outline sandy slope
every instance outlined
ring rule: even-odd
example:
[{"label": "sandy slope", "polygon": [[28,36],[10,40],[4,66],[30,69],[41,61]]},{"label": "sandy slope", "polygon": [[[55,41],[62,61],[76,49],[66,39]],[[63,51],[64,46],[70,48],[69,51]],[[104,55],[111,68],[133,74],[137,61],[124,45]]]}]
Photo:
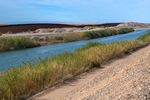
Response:
[{"label": "sandy slope", "polygon": [[150,100],[150,46],[147,47],[142,49],[128,56],[112,62],[102,67],[105,67],[101,69],[96,69],[92,71],[79,76],[77,79],[71,82],[67,82],[62,86],[56,89],[44,91],[45,92],[36,96],[35,96],[34,100]]},{"label": "sandy slope", "polygon": [[[8,33],[2,34],[1,38],[2,37],[14,37],[18,36],[27,37],[34,37],[34,36],[38,37],[39,35],[39,37],[44,36],[48,36],[46,37],[51,36],[55,36],[69,33],[81,32],[92,31],[104,29],[105,28],[94,28],[90,29],[86,28],[53,28],[51,29],[40,29],[39,28],[40,32],[30,31],[32,32],[24,32],[12,34]],[[49,30],[54,30],[51,32],[47,31]],[[48,32],[43,32],[46,31]],[[70,31],[71,29],[71,32]]]}]

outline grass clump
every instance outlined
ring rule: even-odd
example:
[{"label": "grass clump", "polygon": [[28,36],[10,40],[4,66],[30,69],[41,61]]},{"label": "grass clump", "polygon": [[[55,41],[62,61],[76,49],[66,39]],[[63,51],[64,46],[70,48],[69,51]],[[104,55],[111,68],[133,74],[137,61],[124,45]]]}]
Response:
[{"label": "grass clump", "polygon": [[88,49],[92,47],[100,46],[101,45],[106,45],[104,43],[94,42],[89,42],[88,44],[76,50],[81,51]]},{"label": "grass clump", "polygon": [[140,40],[144,42],[150,42],[150,33],[147,33],[147,34],[138,38],[138,40]]},{"label": "grass clump", "polygon": [[[143,35],[144,39],[142,38],[136,40],[120,42],[110,43],[108,44],[90,43],[85,46],[80,50],[78,50],[72,53],[66,53],[50,58],[45,59],[35,64],[27,64],[23,65],[18,68],[13,68],[0,74],[0,99],[3,100],[16,100],[24,98],[25,99],[30,96],[40,91],[45,88],[50,87],[54,85],[59,82],[61,82],[65,80],[88,70],[94,67],[99,67],[104,63],[112,59],[136,48],[145,44],[145,35],[144,37]],[[149,39],[149,38],[147,40],[146,38],[146,43]],[[148,37],[150,36],[150,34],[149,33]]]},{"label": "grass clump", "polygon": [[8,38],[0,38],[0,51],[5,51],[17,49],[31,48],[32,47],[39,46],[40,44],[36,41],[22,37],[10,37]]}]

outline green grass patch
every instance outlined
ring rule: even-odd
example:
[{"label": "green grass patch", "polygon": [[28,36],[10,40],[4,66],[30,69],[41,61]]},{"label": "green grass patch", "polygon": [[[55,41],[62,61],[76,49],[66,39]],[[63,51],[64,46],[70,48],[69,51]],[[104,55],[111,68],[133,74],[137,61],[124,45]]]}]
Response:
[{"label": "green grass patch", "polygon": [[94,42],[89,42],[88,44],[76,50],[78,51],[82,51],[88,49],[92,47],[100,46],[101,45],[106,45],[104,43]]},{"label": "green grass patch", "polygon": [[45,88],[50,87],[56,84],[65,80],[73,77],[79,74],[89,70],[94,67],[99,67],[106,62],[120,55],[124,54],[129,51],[143,45],[148,41],[150,41],[148,37],[150,37],[150,33],[149,35],[142,36],[142,37],[136,40],[130,41],[118,42],[106,44],[96,43],[90,43],[78,50],[72,53],[66,53],[50,58],[44,59],[35,64],[27,64],[23,65],[18,68],[13,68],[0,74],[0,99],[3,100],[15,100],[24,99],[44,89]]},{"label": "green grass patch", "polygon": [[122,28],[118,29],[108,29],[93,31],[86,32],[85,31],[84,36],[89,39],[93,39],[99,37],[103,37],[110,36],[114,35],[123,34],[134,31],[134,29],[130,28]]},{"label": "green grass patch", "polygon": [[22,37],[8,37],[6,38],[0,38],[0,51],[5,51],[17,49],[31,48],[32,47],[39,46],[40,44],[36,41]]},{"label": "green grass patch", "polygon": [[150,42],[150,33],[147,34],[138,38],[138,40],[140,40],[144,42]]}]

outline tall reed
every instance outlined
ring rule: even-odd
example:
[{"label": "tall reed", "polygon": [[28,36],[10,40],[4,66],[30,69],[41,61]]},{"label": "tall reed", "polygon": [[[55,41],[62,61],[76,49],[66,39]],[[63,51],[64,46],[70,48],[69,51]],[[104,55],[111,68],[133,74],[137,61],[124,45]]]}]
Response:
[{"label": "tall reed", "polygon": [[1,36],[0,41],[0,51],[5,51],[17,49],[31,48],[32,47],[39,46],[40,44],[36,41],[22,37],[12,37],[2,38]]}]

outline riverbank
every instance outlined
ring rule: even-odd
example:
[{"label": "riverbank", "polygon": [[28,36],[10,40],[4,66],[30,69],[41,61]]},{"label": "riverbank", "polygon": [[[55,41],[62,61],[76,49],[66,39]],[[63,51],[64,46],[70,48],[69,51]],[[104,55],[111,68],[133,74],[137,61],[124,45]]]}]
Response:
[{"label": "riverbank", "polygon": [[48,36],[44,37],[46,36],[42,37],[43,36],[34,37],[27,37],[23,36],[23,37],[18,36],[12,37],[1,37],[0,40],[1,44],[0,45],[0,51],[4,51],[20,49],[29,48],[38,46],[42,45],[51,44],[61,43],[74,41],[85,40],[97,38],[109,36],[121,34],[123,34],[134,31],[134,29],[130,28],[121,28],[117,29],[113,28],[111,29],[107,29],[97,30],[81,32],[71,33],[63,34],[59,35],[57,34],[54,36],[46,37]]},{"label": "riverbank", "polygon": [[136,40],[132,41],[119,42],[107,44],[100,44],[96,43],[88,45],[72,53],[67,53],[50,58],[42,60],[39,62],[35,64],[26,64],[19,67],[21,68],[14,68],[0,74],[0,89],[1,90],[0,99],[4,99],[8,100],[11,99],[13,100],[26,98],[44,89],[52,86],[67,79],[71,78],[90,69],[94,67],[99,67],[106,62],[118,56],[131,52],[137,48],[138,48],[150,42],[150,33],[144,36],[143,36]]},{"label": "riverbank", "polygon": [[46,89],[30,99],[31,100],[149,100],[150,98],[150,93],[149,95],[150,87],[149,89],[150,83],[150,75],[149,71],[150,67],[150,45],[149,45],[135,52],[128,56],[123,57],[119,59],[116,59],[102,66],[102,68],[95,68],[76,77],[74,79],[65,81],[63,84],[55,86],[52,88]]}]

